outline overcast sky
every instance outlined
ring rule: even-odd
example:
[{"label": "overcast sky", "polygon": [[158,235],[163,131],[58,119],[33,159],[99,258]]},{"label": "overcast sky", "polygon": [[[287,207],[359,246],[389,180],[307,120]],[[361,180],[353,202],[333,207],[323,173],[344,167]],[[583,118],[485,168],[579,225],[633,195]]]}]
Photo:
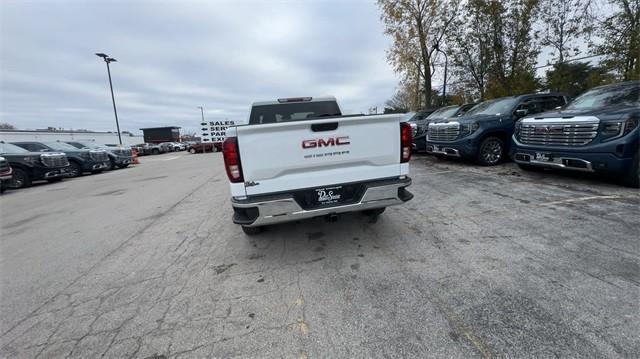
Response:
[{"label": "overcast sky", "polygon": [[373,1],[162,1],[28,1],[2,0],[1,5],[1,65],[0,122],[8,122],[23,130],[51,126],[76,129],[115,130],[115,126],[105,63],[93,53],[104,52],[118,60],[111,67],[121,129],[139,133],[138,128],[166,125],[176,125],[195,131],[200,121],[199,105],[205,106],[205,119],[245,121],[251,101],[275,99],[279,97],[335,95],[347,112],[367,112],[370,106],[381,107],[393,93],[399,79],[385,60],[385,50],[391,41],[383,35],[378,9]]}]

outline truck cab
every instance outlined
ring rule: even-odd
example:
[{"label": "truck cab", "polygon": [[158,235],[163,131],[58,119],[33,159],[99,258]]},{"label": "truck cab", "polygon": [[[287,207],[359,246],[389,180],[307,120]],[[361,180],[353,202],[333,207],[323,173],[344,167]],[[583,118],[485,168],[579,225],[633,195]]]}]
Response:
[{"label": "truck cab", "polygon": [[460,117],[433,121],[428,126],[426,145],[426,152],[442,156],[474,159],[481,165],[490,166],[499,164],[508,153],[510,138],[513,133],[516,121],[527,115],[543,112],[566,104],[568,97],[559,93],[547,93],[543,94],[532,94],[500,98],[483,102],[477,105]]},{"label": "truck cab", "polygon": [[110,167],[109,158],[105,150],[100,150],[79,149],[66,143],[54,141],[37,142],[37,141],[14,142],[13,144],[32,152],[54,152],[63,153],[67,156],[69,163],[69,169],[67,173],[68,177],[77,177],[81,175],[85,172],[98,173]]},{"label": "truck cab", "polygon": [[525,117],[517,122],[513,136],[510,155],[519,166],[527,171],[546,168],[619,175],[627,186],[640,187],[639,157],[640,136],[638,128],[640,120],[640,81],[632,81],[593,88],[577,97],[563,109]]}]

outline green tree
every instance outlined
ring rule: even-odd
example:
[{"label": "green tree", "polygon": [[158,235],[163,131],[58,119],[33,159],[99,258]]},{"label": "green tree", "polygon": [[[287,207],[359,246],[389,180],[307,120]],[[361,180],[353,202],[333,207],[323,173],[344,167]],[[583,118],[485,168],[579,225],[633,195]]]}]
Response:
[{"label": "green tree", "polygon": [[454,89],[466,99],[469,92],[474,93],[476,99],[481,100],[536,91],[540,84],[535,75],[535,68],[539,47],[536,41],[536,32],[531,28],[537,19],[539,0],[469,0],[464,7],[450,35],[453,74],[459,79]]},{"label": "green tree", "polygon": [[598,28],[596,32],[602,40],[594,45],[596,52],[608,56],[604,62],[606,66],[614,71],[624,80],[640,79],[640,0],[609,0],[608,2],[614,9],[614,13],[599,24]]},{"label": "green tree", "polygon": [[599,66],[593,66],[587,63],[576,62],[572,63],[561,63],[554,65],[553,69],[547,71],[545,89],[552,91],[566,92],[569,96],[574,97],[593,87],[615,81],[615,79],[607,72],[606,68]]}]

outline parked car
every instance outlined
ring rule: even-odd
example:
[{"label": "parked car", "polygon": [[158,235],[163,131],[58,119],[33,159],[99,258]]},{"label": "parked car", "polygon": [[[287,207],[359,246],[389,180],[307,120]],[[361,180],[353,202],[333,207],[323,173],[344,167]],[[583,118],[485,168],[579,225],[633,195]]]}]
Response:
[{"label": "parked car", "polygon": [[539,114],[534,117],[527,116],[517,122],[510,154],[513,159],[522,169],[533,170],[544,168],[552,168],[588,172],[607,173],[619,175],[625,184],[632,187],[640,187],[640,132],[639,128],[640,116],[640,81],[632,81],[593,88],[575,99],[561,110]]},{"label": "parked car", "polygon": [[171,142],[163,142],[158,145],[164,149],[164,153],[168,152],[172,152],[177,151],[176,147],[177,148],[175,143]]},{"label": "parked car", "polygon": [[13,179],[13,171],[8,160],[7,160],[3,157],[0,156],[0,193],[3,193],[8,186],[9,182]]},{"label": "parked car", "polygon": [[419,121],[420,123],[416,123],[416,127],[413,140],[414,150],[419,151],[426,151],[426,136],[428,128],[428,124],[431,122],[444,120],[449,118],[460,117],[477,104],[470,103],[470,104],[446,106],[438,109]]},{"label": "parked car", "polygon": [[117,168],[124,168],[128,166],[133,162],[132,151],[133,150],[122,147],[116,146],[111,146],[100,144],[95,143],[91,141],[66,141],[65,143],[69,144],[79,149],[105,150],[109,158],[109,169],[114,170]]},{"label": "parked car", "polygon": [[227,129],[227,137],[223,144],[223,157],[230,184],[231,204],[234,212],[233,222],[240,225],[247,235],[256,234],[266,225],[320,216],[336,217],[338,213],[364,211],[376,218],[387,206],[403,204],[414,196],[405,189],[412,183],[408,176],[411,153],[411,128],[401,115],[342,116],[340,108],[333,97],[321,98],[301,97],[254,103],[250,111],[249,124]]},{"label": "parked car", "polygon": [[132,145],[130,146],[131,150],[133,150],[137,151],[137,155],[140,156],[148,155],[150,154],[149,152],[145,150],[146,144],[135,144],[137,145]]},{"label": "parked car", "polygon": [[76,177],[81,175],[86,172],[98,173],[110,167],[109,158],[105,150],[97,150],[79,149],[66,143],[53,141],[41,142],[34,141],[30,142],[24,141],[22,142],[14,142],[13,144],[32,152],[61,152],[65,154],[69,162],[69,169],[67,173],[68,177]]},{"label": "parked car", "polygon": [[190,144],[187,150],[189,152],[193,154],[197,153],[210,152],[217,152],[222,151],[222,143],[216,142],[217,143],[208,142],[206,143],[198,143]]},{"label": "parked car", "polygon": [[187,149],[187,144],[182,142],[174,142],[175,147],[175,151],[183,151]]},{"label": "parked car", "polygon": [[479,164],[487,166],[495,165],[501,162],[508,153],[510,141],[516,121],[524,116],[544,112],[566,104],[568,99],[564,94],[556,93],[547,93],[543,94],[532,94],[501,98],[480,103],[474,107],[461,117],[430,122],[427,130],[426,152],[442,156],[475,159]]},{"label": "parked car", "polygon": [[136,146],[142,149],[139,152],[139,154],[146,155],[155,155],[165,153],[167,152],[166,147],[151,143],[146,143],[137,145]]},{"label": "parked car", "polygon": [[65,154],[60,152],[49,152],[45,153],[37,152],[32,152],[20,147],[0,141],[0,155],[8,161],[14,174],[7,184],[7,187],[14,189],[28,187],[35,181],[45,180],[51,182],[55,182],[60,180],[67,175],[69,168],[69,163]]}]

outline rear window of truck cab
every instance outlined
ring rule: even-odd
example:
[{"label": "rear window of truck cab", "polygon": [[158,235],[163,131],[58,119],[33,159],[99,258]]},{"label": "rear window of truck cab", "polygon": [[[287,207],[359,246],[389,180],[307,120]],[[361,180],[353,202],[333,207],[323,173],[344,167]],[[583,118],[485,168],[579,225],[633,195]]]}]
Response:
[{"label": "rear window of truck cab", "polygon": [[259,124],[264,124],[304,120],[313,118],[333,116],[341,116],[340,110],[336,101],[318,101],[316,102],[282,103],[278,104],[258,105],[252,107],[249,122],[250,125]]}]

